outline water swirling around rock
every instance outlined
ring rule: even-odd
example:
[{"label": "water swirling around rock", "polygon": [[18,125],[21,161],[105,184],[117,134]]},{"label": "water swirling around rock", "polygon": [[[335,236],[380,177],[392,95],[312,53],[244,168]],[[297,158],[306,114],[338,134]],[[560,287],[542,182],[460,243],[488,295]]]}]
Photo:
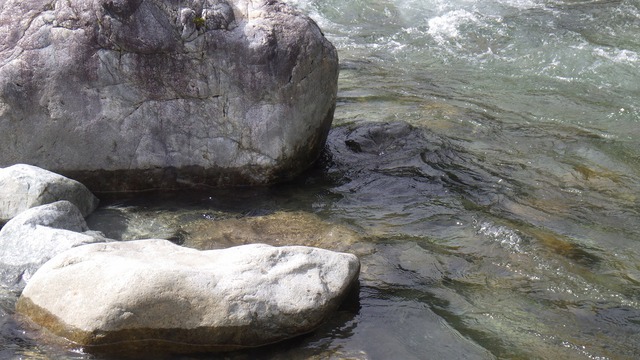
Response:
[{"label": "water swirling around rock", "polygon": [[[229,191],[215,190],[177,194],[154,194],[105,200],[105,206],[89,218],[89,226],[125,240],[161,235],[188,246],[215,247],[251,242],[276,242],[292,231],[297,236],[291,241],[357,253],[362,260],[361,293],[358,308],[344,310],[323,328],[301,341],[268,349],[267,356],[349,356],[360,358],[387,356],[391,350],[412,359],[434,347],[443,357],[550,357],[560,353],[569,358],[607,354],[612,343],[618,356],[630,356],[636,350],[627,336],[638,326],[632,320],[639,315],[635,272],[631,260],[636,252],[629,248],[625,259],[610,249],[624,245],[623,236],[637,236],[632,228],[614,232],[606,225],[622,221],[631,206],[623,201],[607,207],[609,214],[602,210],[602,195],[592,190],[574,198],[575,189],[586,189],[611,180],[614,175],[575,165],[557,169],[497,156],[481,156],[470,150],[466,141],[403,122],[365,122],[334,127],[330,134],[328,146],[317,166],[296,182],[274,187]],[[599,144],[609,141],[586,134],[565,134],[567,142]],[[633,188],[632,182],[607,195],[622,200]],[[545,128],[529,128],[527,135],[540,139],[551,136]],[[609,244],[592,241],[594,234],[610,234]],[[606,329],[594,337],[584,326]]]}]

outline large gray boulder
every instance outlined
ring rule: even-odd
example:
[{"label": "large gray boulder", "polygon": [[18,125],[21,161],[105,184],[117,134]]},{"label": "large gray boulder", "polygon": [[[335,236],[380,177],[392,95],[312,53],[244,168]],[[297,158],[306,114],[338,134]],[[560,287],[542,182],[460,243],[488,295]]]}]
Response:
[{"label": "large gray boulder", "polygon": [[83,184],[55,173],[34,166],[23,164],[18,164],[0,169],[0,222],[7,221],[22,212],[33,207],[61,200],[67,200],[73,203],[85,217],[95,210],[99,201]]},{"label": "large gray boulder", "polygon": [[8,222],[0,231],[0,285],[18,291],[22,289],[31,277],[43,264],[56,255],[74,247],[87,244],[106,241],[100,233],[90,231],[87,226],[78,208],[73,204],[67,201],[60,201],[50,204],[42,205],[25,211]]},{"label": "large gray boulder", "polygon": [[93,190],[126,190],[183,186],[187,184],[262,184],[287,179],[307,168],[317,157],[325,142],[335,108],[338,68],[337,52],[313,21],[284,4],[269,0],[65,0],[0,0],[0,105],[0,166],[18,163],[33,164],[77,179]]},{"label": "large gray boulder", "polygon": [[72,249],[50,260],[35,274],[24,290],[17,304],[17,310],[51,331],[80,345],[103,351],[124,351],[128,349],[159,349],[182,352],[226,350],[264,345],[312,331],[330,316],[357,281],[360,261],[354,255],[307,247],[272,247],[261,243],[219,250],[200,251],[178,246],[166,240],[139,240],[88,245]]}]

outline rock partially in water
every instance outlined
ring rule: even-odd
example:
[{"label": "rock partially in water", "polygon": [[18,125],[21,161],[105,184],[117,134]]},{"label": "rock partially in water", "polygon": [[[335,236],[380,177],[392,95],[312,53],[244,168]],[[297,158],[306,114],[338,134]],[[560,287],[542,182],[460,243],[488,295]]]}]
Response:
[{"label": "rock partially in water", "polygon": [[21,162],[28,162],[76,178],[93,190],[129,190],[188,186],[194,184],[260,184],[276,182],[295,176],[311,165],[323,148],[333,117],[336,101],[338,70],[337,52],[310,18],[277,1],[219,0],[213,1],[123,0],[72,0],[63,2],[10,0],[2,2],[0,10],[0,132],[0,166]]},{"label": "rock partially in water", "polygon": [[65,200],[35,207],[23,212],[8,222],[0,231],[0,281],[2,285],[18,291],[23,288],[30,278],[40,266],[56,255],[74,247],[86,244],[106,241],[100,233],[89,231],[84,219],[78,208],[70,202]]},{"label": "rock partially in water", "polygon": [[60,336],[96,351],[130,351],[154,349],[181,352],[219,351],[264,345],[312,331],[327,319],[357,282],[359,271],[359,259],[354,255],[307,247],[273,247],[262,244],[247,245],[221,250],[200,251],[178,246],[166,240],[141,240],[88,245],[72,249],[52,259],[37,272],[24,290],[17,304],[17,311]]},{"label": "rock partially in water", "polygon": [[280,212],[262,216],[214,220],[202,219],[185,224],[181,227],[184,237],[184,246],[203,250],[220,248],[253,243],[264,243],[277,246],[288,245],[298,245],[318,247],[338,251],[352,251],[352,246],[361,240],[359,234],[345,227],[324,221],[315,214],[303,212]]},{"label": "rock partially in water", "polygon": [[359,123],[332,128],[327,147],[330,155],[328,166],[329,173],[342,178],[344,183],[340,190],[358,193],[379,186],[375,191],[381,195],[396,198],[406,194],[414,194],[419,191],[426,192],[438,196],[454,190],[463,192],[473,199],[479,198],[475,190],[488,191],[500,179],[483,166],[482,160],[470,154],[450,140],[427,129],[413,126],[405,122],[398,121],[381,123]]},{"label": "rock partially in water", "polygon": [[62,200],[67,200],[71,202],[79,209],[83,216],[89,215],[98,206],[98,199],[82,184],[76,181],[55,173],[34,166],[23,164],[18,164],[0,169],[0,222],[8,220],[29,208]]},{"label": "rock partially in water", "polygon": [[316,181],[331,182],[330,194],[341,197],[330,207],[339,211],[341,219],[361,228],[371,236],[389,236],[402,235],[423,236],[425,226],[439,226],[442,230],[455,224],[459,215],[467,213],[469,206],[499,206],[505,195],[512,195],[513,184],[508,177],[504,178],[498,176],[498,169],[483,157],[479,157],[468,151],[457,141],[437,134],[427,128],[413,126],[403,121],[374,123],[358,122],[332,128],[328,139],[327,150],[321,161]]}]

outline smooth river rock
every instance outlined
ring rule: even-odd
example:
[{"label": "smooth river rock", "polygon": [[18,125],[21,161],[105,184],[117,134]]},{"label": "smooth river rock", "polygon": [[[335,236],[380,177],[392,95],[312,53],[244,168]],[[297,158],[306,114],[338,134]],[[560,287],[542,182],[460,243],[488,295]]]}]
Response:
[{"label": "smooth river rock", "polygon": [[87,216],[97,207],[99,200],[82,184],[76,181],[55,173],[34,166],[23,164],[17,164],[4,168],[0,168],[0,222],[6,221],[26,210],[33,207],[61,200],[68,200],[78,207],[83,216]]},{"label": "smooth river rock", "polygon": [[133,190],[194,185],[263,184],[285,180],[303,171],[317,158],[325,143],[335,110],[338,70],[337,52],[313,21],[285,4],[269,0],[75,0],[61,1],[39,0],[0,0],[0,105],[0,167],[18,163],[28,163],[75,178],[93,190]]},{"label": "smooth river rock", "polygon": [[75,205],[65,200],[39,206],[23,212],[8,222],[0,231],[0,285],[17,291],[21,290],[40,266],[56,255],[74,247],[87,244],[107,241],[101,234],[89,230],[81,213]]},{"label": "smooth river rock", "polygon": [[72,249],[54,258],[41,267],[28,284],[17,303],[17,311],[56,334],[95,351],[124,351],[128,349],[159,349],[182,352],[219,351],[264,345],[312,331],[327,319],[357,282],[359,271],[359,259],[354,255],[307,247],[274,247],[262,244],[245,245],[221,250],[200,251],[178,246],[166,240],[139,240],[86,245]]}]

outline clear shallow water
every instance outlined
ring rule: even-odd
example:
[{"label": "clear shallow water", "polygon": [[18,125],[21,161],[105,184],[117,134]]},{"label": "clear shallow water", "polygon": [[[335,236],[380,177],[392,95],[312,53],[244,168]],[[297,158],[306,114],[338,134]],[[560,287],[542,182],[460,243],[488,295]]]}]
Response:
[{"label": "clear shallow water", "polygon": [[[323,328],[306,337],[261,351],[233,354],[230,358],[328,358],[388,359],[457,358],[633,359],[640,356],[640,149],[638,145],[640,78],[640,3],[633,1],[442,0],[350,1],[290,1],[312,16],[339,50],[341,69],[335,124],[323,161],[297,182],[264,189],[165,194],[103,199],[105,207],[90,219],[94,227],[130,238],[176,234],[177,223],[195,220],[256,217],[280,211],[310,212],[328,223],[346,227],[360,235],[364,244],[352,249],[361,255],[363,265],[359,305],[343,310]],[[47,346],[29,339],[7,314],[0,325],[6,356],[94,358],[90,355]],[[12,296],[4,294],[0,312],[12,313]]]},{"label": "clear shallow water", "polygon": [[[337,123],[402,120],[433,131],[455,145],[455,153],[443,167],[449,178],[443,188],[457,195],[428,196],[384,215],[383,225],[401,238],[403,234],[421,237],[428,243],[474,260],[459,280],[449,283],[430,305],[461,332],[502,358],[637,358],[640,354],[637,335],[638,317],[638,169],[638,67],[640,4],[630,1],[402,1],[320,2],[306,1],[301,3],[310,11],[342,51],[341,92]],[[390,224],[411,218],[400,226]],[[449,303],[439,308],[438,301]]]}]

